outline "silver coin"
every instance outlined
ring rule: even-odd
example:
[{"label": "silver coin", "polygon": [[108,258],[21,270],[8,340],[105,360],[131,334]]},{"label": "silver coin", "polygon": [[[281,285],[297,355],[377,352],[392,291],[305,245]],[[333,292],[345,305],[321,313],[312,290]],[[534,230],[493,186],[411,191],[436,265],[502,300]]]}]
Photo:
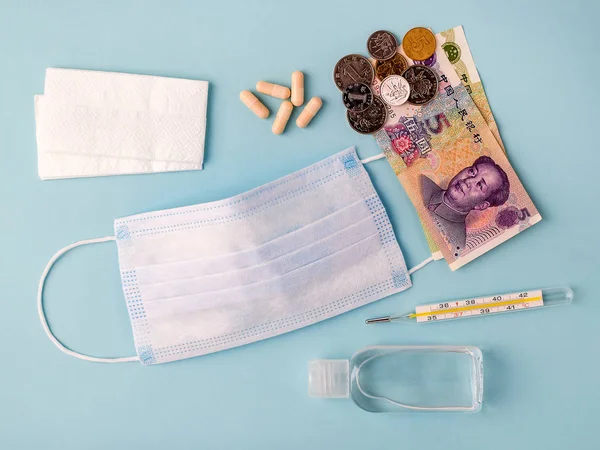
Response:
[{"label": "silver coin", "polygon": [[372,84],[374,77],[374,71],[373,67],[368,59],[360,55],[355,54],[351,54],[340,59],[335,66],[333,75],[336,86],[342,91],[349,85],[353,83],[361,82],[370,86]]},{"label": "silver coin", "polygon": [[396,53],[398,45],[396,38],[392,33],[384,30],[379,30],[370,35],[367,41],[367,48],[370,55],[377,60],[386,60],[392,58]]},{"label": "silver coin", "polygon": [[354,112],[360,112],[366,110],[373,102],[373,94],[371,88],[367,85],[363,83],[353,83],[346,87],[343,94],[343,103],[348,110]]},{"label": "silver coin", "polygon": [[381,82],[380,89],[380,96],[384,102],[391,106],[399,106],[403,104],[408,100],[410,93],[410,85],[406,79],[399,75],[390,75]]},{"label": "silver coin", "polygon": [[347,119],[351,127],[360,134],[372,134],[380,130],[384,125],[387,118],[386,106],[380,98],[375,96],[373,99],[373,104],[363,112],[355,112],[347,111]]},{"label": "silver coin", "polygon": [[408,82],[410,86],[410,94],[408,100],[409,103],[416,105],[424,105],[434,99],[438,91],[438,81],[435,72],[427,66],[419,65],[414,65],[407,68],[402,75]]}]

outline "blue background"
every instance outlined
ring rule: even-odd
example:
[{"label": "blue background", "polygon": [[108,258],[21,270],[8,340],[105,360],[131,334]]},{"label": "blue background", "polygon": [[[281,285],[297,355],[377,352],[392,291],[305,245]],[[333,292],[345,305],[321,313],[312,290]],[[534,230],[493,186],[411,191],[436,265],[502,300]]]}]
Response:
[{"label": "blue background", "polygon": [[[600,416],[598,258],[598,113],[599,45],[595,31],[600,10],[597,2],[450,1],[446,0],[377,2],[308,0],[303,2],[259,1],[218,2],[105,0],[101,2],[0,0],[0,171],[2,256],[0,275],[0,449],[260,449],[383,448],[465,450],[598,448],[596,428]],[[332,80],[334,62],[347,53],[366,53],[365,40],[376,29],[389,29],[400,37],[411,27],[423,24],[439,31],[463,24],[511,160],[544,218],[543,222],[454,273],[440,261],[415,274],[411,290],[307,328],[248,346],[189,360],[150,367],[135,363],[107,365],[85,362],[63,355],[47,340],[39,323],[35,303],[38,279],[49,257],[61,247],[76,240],[112,234],[112,219],[136,213],[221,199],[264,184],[355,144],[362,158],[379,153],[373,138],[354,133],[345,122],[344,109]],[[84,68],[209,80],[210,86],[205,171],[41,182],[37,175],[33,95],[42,92],[46,67]],[[485,396],[483,412],[473,415],[382,415],[365,413],[347,400],[320,400],[307,398],[307,361],[318,357],[346,357],[368,344],[468,344],[482,347],[485,361]],[[46,303],[49,320],[58,337],[75,350],[99,356],[132,355],[134,347],[119,278],[114,242],[73,250],[57,264],[48,281]],[[433,301],[552,285],[571,285],[577,297],[571,307],[417,327],[413,324],[365,326],[364,319]],[[292,70],[305,71],[307,96],[321,95],[326,104],[310,127],[301,131],[291,122],[283,136],[271,134],[272,117],[262,122],[241,104],[237,95],[263,78],[287,84]],[[387,208],[409,267],[429,256],[415,211],[386,161],[377,161],[366,167]],[[265,101],[274,112],[278,101]]]}]

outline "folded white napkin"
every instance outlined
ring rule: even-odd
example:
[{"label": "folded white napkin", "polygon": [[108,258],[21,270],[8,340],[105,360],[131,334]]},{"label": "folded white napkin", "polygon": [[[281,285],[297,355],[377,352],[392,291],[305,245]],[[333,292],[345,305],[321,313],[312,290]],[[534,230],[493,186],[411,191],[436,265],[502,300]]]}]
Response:
[{"label": "folded white napkin", "polygon": [[202,81],[95,71],[49,68],[46,72],[44,95],[35,96],[36,133],[38,150],[38,170],[41,179],[67,178],[187,170],[201,170],[203,165],[208,83]]}]

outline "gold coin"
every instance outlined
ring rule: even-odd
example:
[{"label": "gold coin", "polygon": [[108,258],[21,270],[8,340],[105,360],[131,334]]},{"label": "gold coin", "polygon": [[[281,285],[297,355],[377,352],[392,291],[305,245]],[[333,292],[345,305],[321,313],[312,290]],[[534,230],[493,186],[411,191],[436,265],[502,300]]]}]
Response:
[{"label": "gold coin", "polygon": [[417,27],[408,31],[405,35],[402,41],[402,47],[406,55],[413,60],[420,61],[428,59],[435,53],[436,47],[436,40],[434,34],[426,28],[421,27]]},{"label": "gold coin", "polygon": [[386,78],[391,75],[401,75],[408,67],[408,63],[404,57],[400,54],[396,53],[392,59],[385,61],[377,61],[375,69],[377,78],[382,81]]}]

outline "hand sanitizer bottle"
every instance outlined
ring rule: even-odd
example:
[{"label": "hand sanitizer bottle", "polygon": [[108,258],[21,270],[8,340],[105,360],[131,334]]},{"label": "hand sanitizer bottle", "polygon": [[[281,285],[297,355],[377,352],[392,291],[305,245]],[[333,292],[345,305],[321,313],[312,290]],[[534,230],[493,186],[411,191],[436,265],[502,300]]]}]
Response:
[{"label": "hand sanitizer bottle", "polygon": [[469,346],[369,346],[355,353],[350,360],[314,360],[309,362],[309,393],[310,397],[341,398],[350,397],[362,409],[372,412],[476,412],[481,409],[483,393],[483,363],[481,351],[477,347]]}]

